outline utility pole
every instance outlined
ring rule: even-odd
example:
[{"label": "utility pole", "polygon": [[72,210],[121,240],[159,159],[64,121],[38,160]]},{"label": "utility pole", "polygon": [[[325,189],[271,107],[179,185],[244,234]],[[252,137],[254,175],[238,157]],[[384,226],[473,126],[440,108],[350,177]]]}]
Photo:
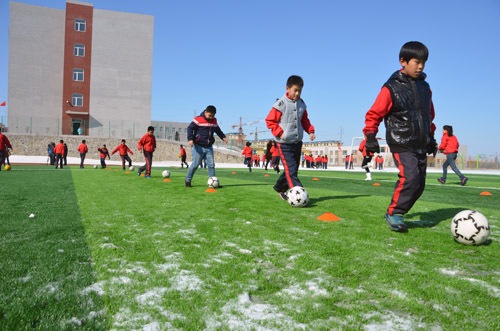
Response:
[{"label": "utility pole", "polygon": [[343,129],[341,125],[340,130],[340,142],[342,142],[343,133]]}]

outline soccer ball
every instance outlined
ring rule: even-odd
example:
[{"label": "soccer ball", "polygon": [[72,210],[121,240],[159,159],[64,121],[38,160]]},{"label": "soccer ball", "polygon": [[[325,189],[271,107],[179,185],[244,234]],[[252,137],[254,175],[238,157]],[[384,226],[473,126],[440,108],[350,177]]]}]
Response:
[{"label": "soccer ball", "polygon": [[132,171],[134,170],[134,166],[133,165],[129,167],[129,170]]},{"label": "soccer ball", "polygon": [[289,190],[288,195],[288,202],[291,206],[296,207],[304,207],[307,205],[309,198],[308,191],[307,193],[306,189],[300,186],[296,186]]},{"label": "soccer ball", "polygon": [[9,165],[5,165],[4,169],[7,171],[10,171],[11,170],[11,166]]},{"label": "soccer ball", "polygon": [[214,177],[209,177],[209,178],[207,183],[208,187],[213,188],[215,188],[219,187],[219,179],[217,177],[213,176]]},{"label": "soccer ball", "polygon": [[451,229],[452,235],[457,242],[467,245],[480,245],[486,241],[490,232],[490,227],[487,218],[482,214],[473,210],[464,210],[455,215],[451,223]]},{"label": "soccer ball", "polygon": [[98,168],[98,165],[94,165],[93,168],[96,169]]},{"label": "soccer ball", "polygon": [[170,176],[170,171],[166,170],[165,169],[162,173],[162,176],[165,178],[169,178]]}]

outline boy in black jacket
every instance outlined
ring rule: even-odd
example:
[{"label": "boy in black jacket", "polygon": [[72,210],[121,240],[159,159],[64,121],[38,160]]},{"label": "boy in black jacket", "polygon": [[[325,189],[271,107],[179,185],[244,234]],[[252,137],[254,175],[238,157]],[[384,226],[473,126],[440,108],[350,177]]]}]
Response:
[{"label": "boy in black jacket", "polygon": [[432,101],[432,93],[428,84],[425,80],[426,76],[423,70],[428,57],[428,48],[420,42],[411,41],[403,45],[399,55],[399,59],[402,69],[395,72],[384,85],[375,102],[366,115],[363,132],[366,136],[366,152],[379,153],[380,151],[376,136],[380,122],[384,119],[386,130],[386,140],[393,155],[394,161],[399,170],[399,176],[392,199],[385,216],[386,221],[392,231],[407,232],[407,226],[404,221],[404,215],[408,212],[424,191],[426,174],[427,154],[436,154],[437,146],[434,136],[435,126],[432,122],[434,118],[434,107]]},{"label": "boy in black jacket", "polygon": [[214,134],[215,132],[226,144],[228,140],[217,124],[217,119],[215,118],[216,110],[214,106],[210,105],[199,116],[194,118],[187,129],[188,142],[192,149],[192,163],[185,179],[185,187],[191,187],[191,181],[194,174],[204,157],[205,161],[208,165],[208,173],[209,177],[215,177],[215,169],[213,149],[212,145],[215,141]]}]

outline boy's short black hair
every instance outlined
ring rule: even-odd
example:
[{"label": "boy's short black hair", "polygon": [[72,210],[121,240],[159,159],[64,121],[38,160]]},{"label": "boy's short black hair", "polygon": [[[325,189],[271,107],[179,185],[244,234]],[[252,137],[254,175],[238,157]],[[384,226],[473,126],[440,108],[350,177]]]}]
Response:
[{"label": "boy's short black hair", "polygon": [[106,144],[103,144],[103,147],[106,147]]},{"label": "boy's short black hair", "polygon": [[445,130],[446,130],[449,137],[453,136],[453,130],[452,126],[448,125],[444,125],[443,128]]},{"label": "boy's short black hair", "polygon": [[208,105],[204,111],[208,112],[212,114],[216,114],[216,107],[212,105],[209,105],[209,107]]},{"label": "boy's short black hair", "polygon": [[86,140],[82,140],[82,143],[86,143]]},{"label": "boy's short black hair", "polygon": [[154,127],[153,126],[149,126],[147,130],[149,132],[150,131],[154,131]]},{"label": "boy's short black hair", "polygon": [[289,77],[287,81],[287,87],[291,87],[294,85],[301,87],[305,86],[304,85],[304,82],[302,78],[301,77],[296,75],[293,75]]},{"label": "boy's short black hair", "polygon": [[251,146],[251,142],[247,141],[246,144],[247,147]]},{"label": "boy's short black hair", "polygon": [[125,139],[122,139],[121,142],[126,142]]},{"label": "boy's short black hair", "polygon": [[412,58],[419,60],[427,61],[429,53],[428,49],[427,48],[423,43],[416,41],[412,41],[405,43],[402,47],[399,54],[399,59],[403,59],[405,62],[409,62]]},{"label": "boy's short black hair", "polygon": [[62,140],[60,140],[60,143],[64,143],[64,141]]},{"label": "boy's short black hair", "polygon": [[180,145],[181,149],[183,146],[184,145]]}]

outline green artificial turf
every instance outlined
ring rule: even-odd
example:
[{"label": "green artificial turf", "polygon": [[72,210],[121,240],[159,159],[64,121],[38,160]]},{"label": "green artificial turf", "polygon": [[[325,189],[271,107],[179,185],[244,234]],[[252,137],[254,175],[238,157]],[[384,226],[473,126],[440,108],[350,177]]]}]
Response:
[{"label": "green artificial turf", "polygon": [[[171,182],[164,182],[159,168],[154,168],[150,180],[124,171],[93,169],[49,170],[45,167],[16,166],[10,173],[0,172],[0,182],[8,181],[9,190],[1,198],[1,209],[2,298],[0,329],[17,321],[22,328],[30,328],[33,320],[64,328],[149,329],[221,330],[230,329],[307,329],[312,330],[343,329],[496,329],[500,327],[500,262],[497,231],[500,218],[500,176],[470,175],[467,187],[450,177],[446,186],[437,182],[438,174],[429,174],[425,192],[406,217],[410,232],[402,234],[389,231],[383,217],[392,195],[397,174],[374,171],[372,182],[364,181],[364,174],[359,172],[300,171],[299,175],[310,196],[308,208],[292,208],[275,193],[272,187],[278,177],[274,172],[255,169],[251,174],[245,169],[216,169],[223,188],[213,193],[206,192],[207,172],[198,170],[189,189],[184,187],[185,169],[171,169]],[[451,218],[462,209],[477,209],[489,219],[492,232],[485,246],[464,246],[453,241],[450,230]],[[341,221],[325,222],[316,219],[324,213],[334,213]],[[42,312],[34,302],[49,301]],[[58,284],[53,292],[42,289],[54,283]],[[480,196],[483,191],[490,191],[493,196]],[[27,218],[31,211],[37,215],[34,219]]]}]

